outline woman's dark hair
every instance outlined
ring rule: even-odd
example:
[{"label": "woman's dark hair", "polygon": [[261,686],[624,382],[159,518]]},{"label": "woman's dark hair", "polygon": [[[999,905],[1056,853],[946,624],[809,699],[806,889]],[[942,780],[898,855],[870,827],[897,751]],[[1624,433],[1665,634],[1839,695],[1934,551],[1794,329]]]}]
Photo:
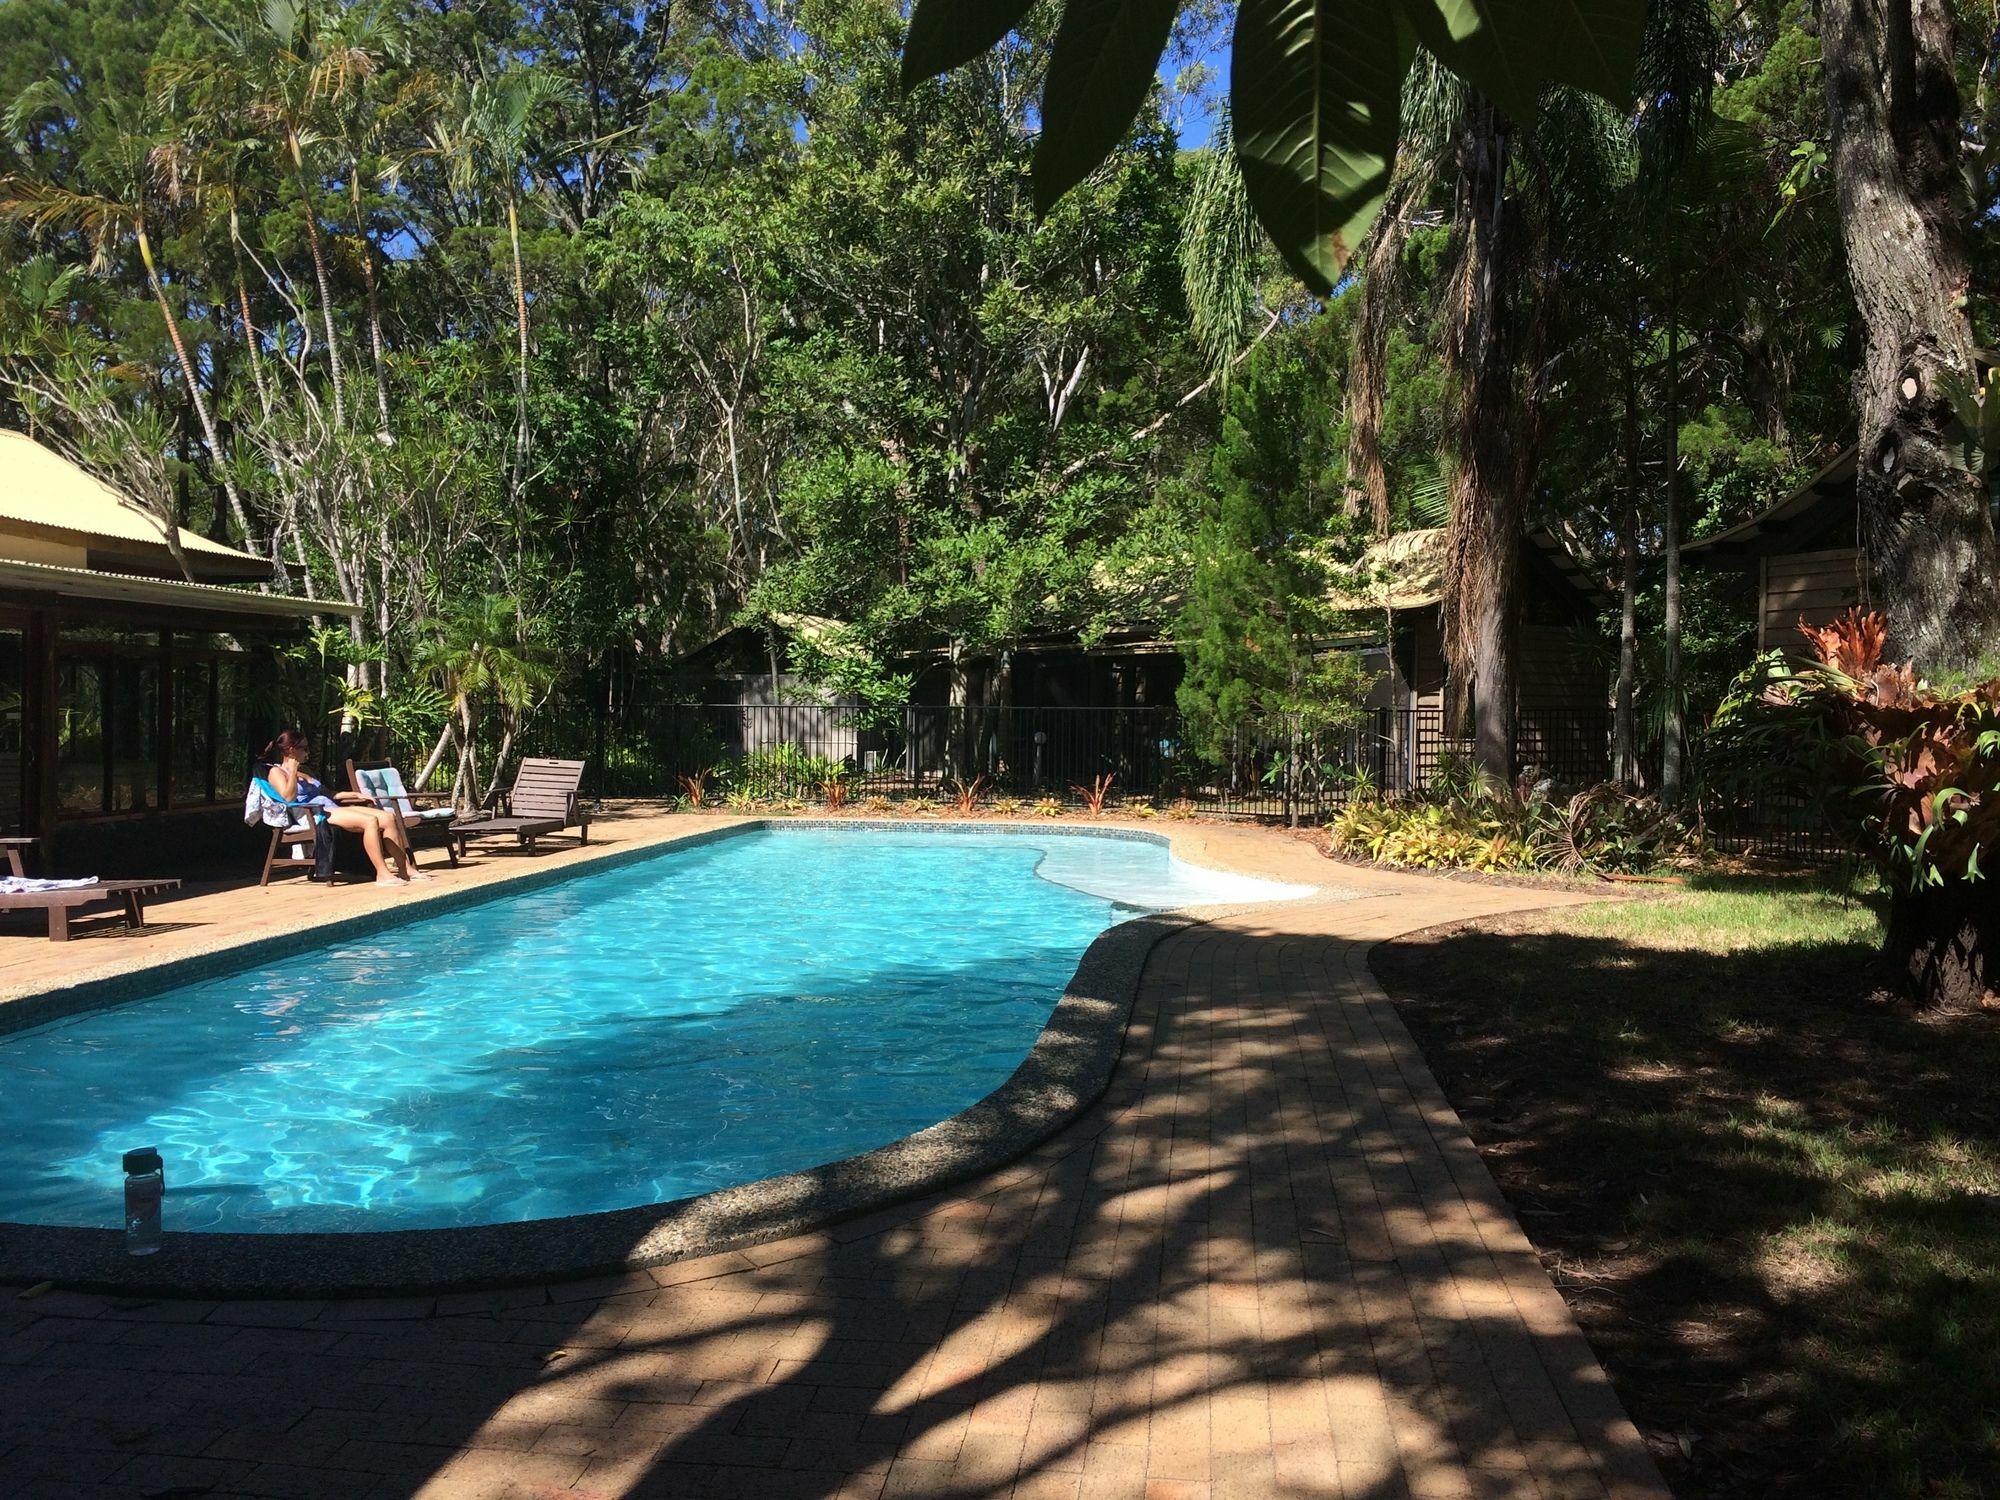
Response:
[{"label": "woman's dark hair", "polygon": [[294,756],[303,762],[310,753],[310,744],[301,730],[284,729],[264,748],[262,759],[274,765]]}]

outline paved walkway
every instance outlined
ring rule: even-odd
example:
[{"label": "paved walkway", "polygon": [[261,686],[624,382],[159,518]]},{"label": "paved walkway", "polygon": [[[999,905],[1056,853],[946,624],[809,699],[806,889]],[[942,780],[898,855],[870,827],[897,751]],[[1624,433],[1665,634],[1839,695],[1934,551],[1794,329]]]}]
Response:
[{"label": "paved walkway", "polygon": [[1362,959],[1373,940],[1436,921],[1548,902],[1543,893],[1347,872],[1266,836],[1217,832],[1208,840],[1220,863],[1364,887],[1361,900],[1296,902],[1172,935],[1153,952],[1112,1091],[1084,1120],[1021,1163],[951,1194],[812,1236],[604,1281],[394,1303],[127,1302],[59,1291],[23,1301],[0,1293],[0,1496],[626,1497],[986,1497],[1159,1500],[1665,1496],[1656,1472],[1559,1297]]}]

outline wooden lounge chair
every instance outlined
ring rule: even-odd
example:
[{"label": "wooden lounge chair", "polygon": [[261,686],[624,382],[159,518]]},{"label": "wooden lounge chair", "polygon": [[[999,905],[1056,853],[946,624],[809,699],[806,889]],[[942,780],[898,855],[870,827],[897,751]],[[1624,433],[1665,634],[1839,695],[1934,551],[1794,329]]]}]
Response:
[{"label": "wooden lounge chair", "polygon": [[461,855],[469,840],[513,835],[521,847],[533,849],[537,839],[577,827],[580,844],[588,844],[588,831],[593,809],[577,796],[585,763],[581,760],[529,759],[522,762],[512,789],[501,802],[501,812],[453,823],[448,834]]},{"label": "wooden lounge chair", "polygon": [[69,918],[72,909],[97,902],[114,900],[123,905],[127,927],[143,929],[143,901],[150,896],[180,888],[179,879],[155,880],[102,880],[90,885],[43,891],[0,893],[0,910],[43,910],[47,912],[48,934],[51,941],[67,941],[71,936]]},{"label": "wooden lounge chair", "polygon": [[454,868],[458,862],[458,848],[452,837],[452,827],[457,810],[436,794],[409,793],[398,768],[389,762],[355,766],[351,761],[348,766],[350,785],[360,794],[371,798],[377,807],[399,812],[410,835],[414,865],[416,848],[443,846]]},{"label": "wooden lounge chair", "polygon": [[[264,778],[253,778],[251,785],[264,794],[266,802],[290,810],[286,823],[268,825],[270,836],[260,876],[259,887],[267,887],[274,871],[281,868],[303,867],[311,872],[318,862],[318,844],[322,815],[308,804],[288,802]],[[329,889],[337,882],[337,870],[329,864],[326,883]]]}]

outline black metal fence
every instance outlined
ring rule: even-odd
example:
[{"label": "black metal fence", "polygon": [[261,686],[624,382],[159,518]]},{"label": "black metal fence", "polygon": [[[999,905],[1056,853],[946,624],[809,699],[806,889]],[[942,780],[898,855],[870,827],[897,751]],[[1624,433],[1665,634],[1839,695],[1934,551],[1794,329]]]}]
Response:
[{"label": "black metal fence", "polygon": [[[704,778],[708,794],[718,802],[733,792],[761,799],[815,796],[831,765],[841,767],[851,798],[947,796],[977,780],[985,797],[1076,802],[1103,783],[1115,801],[1143,798],[1163,806],[1182,799],[1205,811],[1299,822],[1323,818],[1358,792],[1402,793],[1432,786],[1452,756],[1467,756],[1470,746],[1447,736],[1439,710],[1372,710],[1350,728],[1310,735],[1241,731],[1218,743],[1197,740],[1173,708],[953,707],[919,704],[871,717],[849,707],[812,703],[662,704],[617,714],[553,715],[538,722],[525,752],[587,756],[586,791],[599,796],[663,797],[683,794],[687,777]],[[1582,725],[1562,736],[1523,737],[1522,764],[1564,786],[1603,779],[1609,727]]]},{"label": "black metal fence", "polygon": [[[872,718],[849,706],[814,703],[650,704],[608,714],[571,702],[537,716],[519,753],[586,758],[584,793],[594,797],[670,798],[686,795],[685,778],[698,778],[716,806],[735,796],[761,801],[819,799],[828,771],[838,767],[850,799],[930,797],[943,802],[977,781],[982,799],[1079,803],[1103,782],[1113,804],[1143,799],[1163,808],[1181,800],[1204,812],[1300,823],[1324,821],[1356,794],[1396,796],[1436,789],[1471,758],[1471,744],[1448,734],[1440,709],[1372,710],[1340,732],[1298,738],[1243,731],[1219,746],[1199,743],[1174,708],[951,707],[915,704]],[[1735,853],[1824,864],[1851,858],[1855,841],[1808,791],[1732,801],[1703,798],[1702,816],[1715,845]],[[1565,791],[1601,782],[1609,774],[1609,715],[1573,714],[1525,721],[1515,753],[1525,776]],[[449,758],[433,779],[433,790],[450,786]]]}]

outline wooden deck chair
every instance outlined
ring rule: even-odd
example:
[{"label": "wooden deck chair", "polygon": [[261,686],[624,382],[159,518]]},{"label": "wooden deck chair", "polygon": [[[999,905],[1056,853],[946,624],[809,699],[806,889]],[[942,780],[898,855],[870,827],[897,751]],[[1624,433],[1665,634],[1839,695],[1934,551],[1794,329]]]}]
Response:
[{"label": "wooden deck chair", "polygon": [[576,827],[580,844],[587,845],[589,826],[594,808],[580,799],[578,793],[585,763],[580,760],[524,758],[511,791],[502,799],[500,812],[453,824],[449,833],[461,854],[468,840],[512,836],[520,846],[533,850],[537,839]]},{"label": "wooden deck chair", "polygon": [[[292,810],[292,815],[284,825],[269,825],[270,836],[260,876],[259,887],[267,887],[275,869],[302,867],[312,870],[318,862],[317,847],[322,816],[309,806],[291,802],[277,794],[275,788],[262,778],[253,778],[252,785],[262,791],[269,801]],[[337,870],[329,863],[326,883],[329,889],[337,882]]]},{"label": "wooden deck chair", "polygon": [[378,808],[393,809],[401,815],[411,839],[413,865],[417,848],[443,846],[454,868],[458,862],[458,848],[452,837],[452,825],[457,816],[456,810],[436,794],[413,794],[407,790],[397,767],[389,763],[358,765],[348,762],[350,784],[355,791],[370,798]]}]

